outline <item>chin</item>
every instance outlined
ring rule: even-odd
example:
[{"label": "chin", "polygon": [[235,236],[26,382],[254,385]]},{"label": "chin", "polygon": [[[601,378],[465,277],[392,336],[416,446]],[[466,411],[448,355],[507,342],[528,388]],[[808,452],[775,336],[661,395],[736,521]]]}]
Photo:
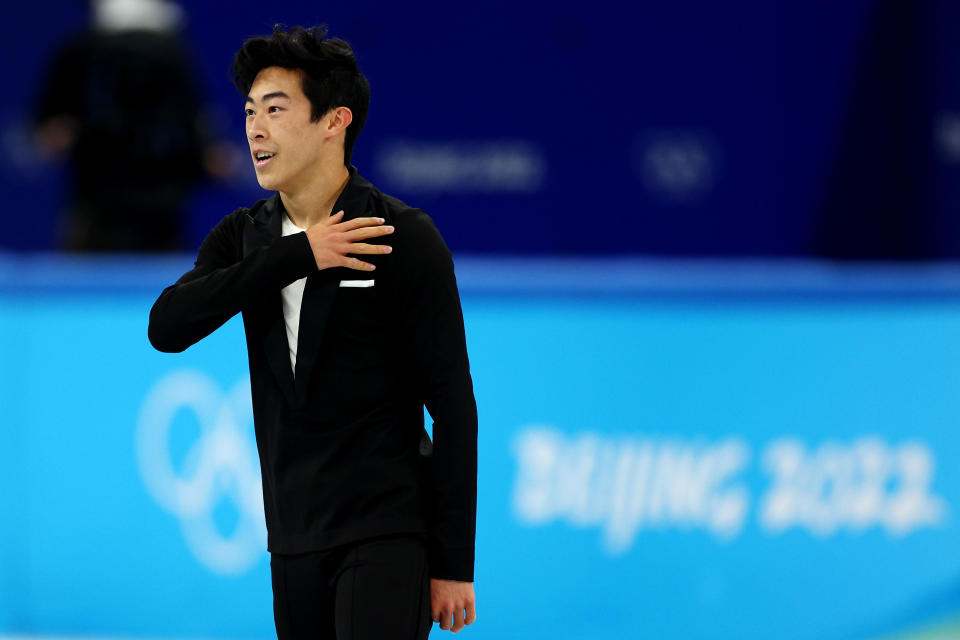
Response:
[{"label": "chin", "polygon": [[274,191],[279,190],[279,187],[275,180],[272,180],[271,178],[257,174],[257,180],[262,189]]}]

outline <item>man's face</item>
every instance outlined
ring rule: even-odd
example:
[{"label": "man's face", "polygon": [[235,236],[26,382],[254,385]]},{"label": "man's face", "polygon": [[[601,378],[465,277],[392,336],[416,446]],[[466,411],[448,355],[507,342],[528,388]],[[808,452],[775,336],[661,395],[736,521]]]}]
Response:
[{"label": "man's face", "polygon": [[311,104],[303,92],[300,71],[276,67],[268,67],[259,72],[255,78],[246,101],[246,132],[259,184],[266,189],[290,193],[308,185],[320,169],[321,148],[324,143],[325,118],[311,123]]}]

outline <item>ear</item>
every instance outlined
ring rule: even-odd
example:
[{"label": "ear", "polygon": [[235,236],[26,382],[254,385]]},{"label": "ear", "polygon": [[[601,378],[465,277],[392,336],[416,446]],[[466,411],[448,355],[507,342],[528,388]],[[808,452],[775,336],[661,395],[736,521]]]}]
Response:
[{"label": "ear", "polygon": [[352,123],[352,112],[348,107],[341,106],[333,109],[328,113],[327,126],[327,133],[329,137],[333,137],[344,131]]}]

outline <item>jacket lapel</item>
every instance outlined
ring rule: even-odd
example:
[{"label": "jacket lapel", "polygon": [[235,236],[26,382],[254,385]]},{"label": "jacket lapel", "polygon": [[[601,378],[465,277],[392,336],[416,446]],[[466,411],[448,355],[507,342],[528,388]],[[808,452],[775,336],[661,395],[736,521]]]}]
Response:
[{"label": "jacket lapel", "polygon": [[[295,406],[295,396],[294,377],[291,368],[280,290],[268,295],[263,306],[263,319],[266,329],[264,333],[263,344],[268,362],[289,405]],[[255,206],[250,219],[253,223],[247,226],[243,239],[243,256],[247,255],[255,249],[268,246],[277,240],[281,235],[281,226],[283,210],[278,193]]]},{"label": "jacket lapel", "polygon": [[[306,284],[301,310],[296,365],[295,389],[297,402],[295,406],[302,409],[308,403],[310,387],[309,382],[320,348],[325,328],[344,270],[338,267],[317,272],[309,277]],[[344,210],[343,221],[367,215],[367,202],[372,185],[359,175],[355,167],[349,166],[350,179],[334,206],[331,213]]]},{"label": "jacket lapel", "polygon": [[299,327],[296,366],[295,386],[297,402],[295,406],[300,409],[307,405],[309,390],[309,381],[320,347],[324,330],[339,284],[339,269],[326,269],[310,276],[307,280],[302,301]]}]

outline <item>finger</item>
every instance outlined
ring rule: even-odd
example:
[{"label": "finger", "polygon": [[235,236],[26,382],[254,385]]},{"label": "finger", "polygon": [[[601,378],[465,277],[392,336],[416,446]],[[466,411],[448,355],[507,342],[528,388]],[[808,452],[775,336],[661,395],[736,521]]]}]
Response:
[{"label": "finger", "polygon": [[477,618],[475,606],[473,602],[468,602],[466,609],[466,614],[464,622],[467,626],[468,625],[472,624]]},{"label": "finger", "polygon": [[394,227],[387,225],[365,227],[343,232],[343,238],[349,241],[353,241],[386,235],[390,234],[394,232]]},{"label": "finger", "polygon": [[339,223],[342,218],[344,214],[344,210],[341,210],[331,215],[326,219],[324,221],[327,225],[331,225]]},{"label": "finger", "polygon": [[464,623],[464,612],[462,607],[458,607],[458,608],[454,610],[454,623],[452,628],[452,632],[456,633],[463,629]]},{"label": "finger", "polygon": [[450,630],[452,625],[451,622],[451,614],[448,612],[441,612],[440,617],[440,628],[443,630]]},{"label": "finger", "polygon": [[384,224],[384,219],[375,217],[363,217],[361,218],[355,218],[351,220],[344,221],[337,224],[338,229],[337,230],[342,232],[364,227],[380,225]]},{"label": "finger", "polygon": [[354,254],[384,254],[392,252],[392,247],[388,245],[381,245],[361,243],[355,243],[350,245],[349,249],[349,253]]},{"label": "finger", "polygon": [[351,258],[345,257],[342,266],[352,269],[366,271],[371,271],[375,269],[374,265],[360,260],[356,258]]}]

